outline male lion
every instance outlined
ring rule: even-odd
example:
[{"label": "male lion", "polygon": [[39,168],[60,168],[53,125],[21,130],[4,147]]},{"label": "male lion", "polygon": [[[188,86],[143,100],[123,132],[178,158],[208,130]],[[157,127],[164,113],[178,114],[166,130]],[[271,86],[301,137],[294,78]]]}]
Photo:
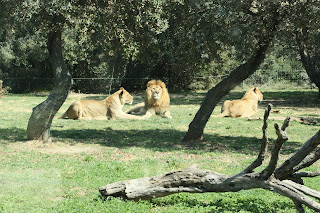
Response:
[{"label": "male lion", "polygon": [[146,87],[147,86],[145,94],[145,101],[141,103],[137,104],[128,110],[127,109],[126,113],[131,114],[144,115],[145,118],[149,118],[153,115],[159,115],[165,118],[167,118],[171,119],[172,117],[170,114],[169,109],[170,99],[168,91],[166,87],[165,83],[160,80],[151,80],[147,83]]},{"label": "male lion", "polygon": [[132,104],[133,98],[125,89],[121,87],[118,91],[114,93],[105,99],[101,101],[93,100],[82,100],[76,101],[69,106],[68,110],[59,118],[63,118],[67,117],[71,119],[109,119],[113,120],[118,119],[143,119],[145,118],[133,115],[125,114],[122,110],[125,103]]},{"label": "male lion", "polygon": [[263,95],[257,87],[251,87],[245,94],[242,99],[238,100],[232,100],[234,101],[226,100],[224,103],[221,109],[221,114],[217,116],[220,117],[235,117],[233,118],[240,117],[249,117],[251,116],[258,111],[258,102],[262,101],[263,97]]}]

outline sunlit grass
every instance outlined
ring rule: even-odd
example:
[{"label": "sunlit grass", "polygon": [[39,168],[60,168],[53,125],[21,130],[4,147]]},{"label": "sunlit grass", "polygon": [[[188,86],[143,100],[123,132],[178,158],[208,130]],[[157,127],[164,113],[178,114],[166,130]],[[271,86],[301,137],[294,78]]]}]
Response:
[{"label": "sunlit grass", "polygon": [[[287,131],[290,138],[284,145],[280,160],[282,161],[298,149],[305,141],[319,130],[320,114],[320,102],[314,89],[303,91],[264,91],[264,100],[260,105],[260,111],[251,119],[210,117],[205,129],[206,142],[185,145],[181,141],[198,109],[205,93],[171,94],[171,113],[174,118],[170,120],[159,117],[153,117],[148,120],[100,120],[80,121],[64,119],[53,119],[51,131],[54,143],[45,145],[35,141],[26,142],[26,128],[33,107],[46,99],[46,95],[7,95],[0,100],[0,112],[1,116],[0,131],[0,212],[162,212],[292,212],[296,210],[290,200],[279,195],[263,190],[252,190],[233,193],[177,194],[149,201],[133,202],[123,202],[118,199],[110,198],[105,201],[99,196],[98,187],[117,181],[162,174],[166,172],[184,168],[196,163],[202,168],[228,174],[233,174],[240,171],[256,158],[260,144],[263,109],[270,101],[275,111],[270,114],[269,128],[270,148],[276,137],[273,126],[277,121],[280,125],[285,117],[311,117],[319,121],[317,125],[305,125],[293,119]],[[101,100],[107,95],[71,94],[56,115],[61,115],[72,102],[81,98]],[[306,179],[306,184],[312,188],[319,190],[319,178]],[[234,91],[224,99],[242,98],[244,91]],[[307,169],[319,170],[320,164],[316,163]],[[219,114],[221,104],[215,108],[213,114]],[[135,103],[143,100],[141,96],[135,95]]]}]

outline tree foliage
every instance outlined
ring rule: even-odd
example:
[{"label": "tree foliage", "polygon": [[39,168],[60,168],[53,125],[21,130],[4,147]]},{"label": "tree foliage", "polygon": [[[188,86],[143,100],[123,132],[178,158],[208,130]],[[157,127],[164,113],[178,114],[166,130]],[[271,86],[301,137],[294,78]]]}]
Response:
[{"label": "tree foliage", "polygon": [[[23,79],[29,78],[49,78],[41,84],[38,79],[32,84],[45,87],[53,76],[50,70],[46,45],[46,33],[51,27],[53,14],[59,16],[63,33],[63,54],[69,70],[74,78],[114,78],[119,79],[118,83],[130,89],[143,87],[146,81],[151,78],[160,78],[167,82],[169,89],[188,89],[200,77],[228,74],[231,70],[245,61],[257,44],[258,38],[269,31],[263,26],[270,16],[266,8],[274,1],[221,1],[171,0],[161,1],[157,0],[129,1],[104,0],[100,1],[29,1],[16,0],[12,1],[1,1],[3,12],[0,17],[6,27],[0,30],[0,78],[13,87],[13,91],[18,92],[39,89],[38,87],[28,88]],[[287,7],[290,14],[279,32],[279,43],[275,43],[274,50],[283,52],[290,60],[296,60],[296,53],[291,55],[295,42],[291,37],[296,25],[307,26],[302,22],[307,22],[315,29],[316,21],[310,22],[307,20],[318,20],[309,14],[317,14],[311,8],[317,4],[315,0],[312,7],[309,3],[279,1],[283,7]],[[74,81],[73,89],[85,92],[101,92],[109,88],[105,81],[99,82],[86,80],[84,85],[82,81]],[[283,62],[271,58],[268,68],[273,69]],[[306,8],[304,12],[301,11],[302,4]],[[289,47],[283,51],[283,46]]]}]

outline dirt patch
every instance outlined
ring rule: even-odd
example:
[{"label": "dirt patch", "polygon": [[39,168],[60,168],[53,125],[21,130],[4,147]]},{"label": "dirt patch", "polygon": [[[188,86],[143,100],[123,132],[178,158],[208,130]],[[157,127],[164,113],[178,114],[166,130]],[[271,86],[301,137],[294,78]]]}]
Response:
[{"label": "dirt patch", "polygon": [[26,142],[20,142],[9,144],[8,147],[18,151],[34,151],[46,154],[50,154],[77,155],[85,153],[86,154],[93,154],[97,158],[105,159],[104,151],[108,151],[108,160],[130,161],[134,160],[138,157],[134,154],[131,154],[127,152],[121,150],[117,148],[110,148],[102,147],[97,144],[83,144],[79,143],[72,145],[60,142],[56,142],[47,144],[43,144],[42,142],[38,141],[30,141]]},{"label": "dirt patch", "polygon": [[100,150],[98,145],[92,145],[88,146],[87,144],[79,144],[71,145],[64,143],[58,142],[47,144],[43,144],[42,142],[38,141],[29,141],[27,142],[20,142],[9,144],[8,146],[16,150],[23,151],[27,150],[32,151],[36,151],[47,154],[70,154],[85,153],[89,154],[94,153],[99,153],[102,151]]},{"label": "dirt patch", "polygon": [[86,194],[85,190],[84,190],[79,186],[78,186],[71,188],[70,191],[74,191],[78,194],[77,195],[81,196],[85,196]]}]

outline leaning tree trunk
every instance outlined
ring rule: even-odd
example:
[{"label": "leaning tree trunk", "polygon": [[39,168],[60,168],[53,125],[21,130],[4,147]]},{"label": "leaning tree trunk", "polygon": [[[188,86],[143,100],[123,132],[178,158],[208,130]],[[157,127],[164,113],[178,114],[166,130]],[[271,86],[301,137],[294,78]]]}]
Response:
[{"label": "leaning tree trunk", "polygon": [[269,40],[268,43],[264,43],[259,49],[255,55],[251,57],[249,61],[242,65],[238,67],[233,71],[232,71],[228,77],[223,80],[217,85],[208,91],[204,100],[202,103],[200,108],[192,121],[189,125],[188,131],[184,137],[182,141],[200,141],[204,140],[203,133],[205,126],[218,102],[234,88],[256,71],[258,67],[262,62],[265,56],[267,48],[270,42]]},{"label": "leaning tree trunk", "polygon": [[241,65],[231,72],[228,77],[223,80],[217,85],[209,90],[200,108],[196,114],[193,120],[189,125],[188,131],[184,137],[182,141],[200,141],[204,140],[203,133],[205,126],[218,102],[234,88],[256,71],[259,66],[263,61],[266,55],[266,51],[274,36],[277,27],[279,23],[279,15],[276,11],[270,32],[265,36],[260,38],[259,47],[255,53],[251,57],[247,62]]},{"label": "leaning tree trunk", "polygon": [[50,60],[54,74],[54,87],[45,101],[33,108],[33,111],[28,123],[27,132],[27,136],[28,140],[40,140],[44,142],[51,142],[50,129],[51,124],[53,118],[64,102],[68,94],[71,84],[71,76],[63,60],[62,52],[61,35],[61,31],[57,30],[48,34],[48,48]]},{"label": "leaning tree trunk", "polygon": [[111,196],[116,197],[121,197],[128,200],[146,200],[182,192],[196,193],[213,192],[237,192],[241,190],[260,188],[274,192],[290,198],[294,203],[299,212],[304,212],[304,205],[318,212],[320,211],[320,203],[315,200],[320,200],[320,192],[309,188],[302,184],[302,177],[312,177],[320,175],[320,172],[298,172],[302,169],[311,165],[320,158],[320,153],[317,147],[320,143],[320,130],[304,144],[300,149],[281,165],[277,167],[280,150],[284,142],[288,140],[286,129],[290,123],[290,118],[286,118],[281,128],[278,124],[274,125],[278,137],[272,150],[269,164],[262,171],[254,172],[255,169],[261,166],[266,154],[269,143],[267,133],[267,129],[268,125],[267,121],[271,108],[270,103],[265,111],[260,153],[255,161],[238,174],[230,175],[221,174],[210,170],[204,170],[195,165],[185,169],[168,173],[161,175],[117,182],[106,185],[99,188],[101,195],[105,197]]},{"label": "leaning tree trunk", "polygon": [[[301,57],[301,61],[312,83],[313,82],[318,88],[318,98],[320,98],[320,54],[319,47],[320,49],[319,41],[317,41],[312,38],[308,38],[307,34],[306,29],[302,29],[301,31],[296,33],[296,40],[298,45],[300,57]],[[310,41],[308,45],[305,41]]]}]

